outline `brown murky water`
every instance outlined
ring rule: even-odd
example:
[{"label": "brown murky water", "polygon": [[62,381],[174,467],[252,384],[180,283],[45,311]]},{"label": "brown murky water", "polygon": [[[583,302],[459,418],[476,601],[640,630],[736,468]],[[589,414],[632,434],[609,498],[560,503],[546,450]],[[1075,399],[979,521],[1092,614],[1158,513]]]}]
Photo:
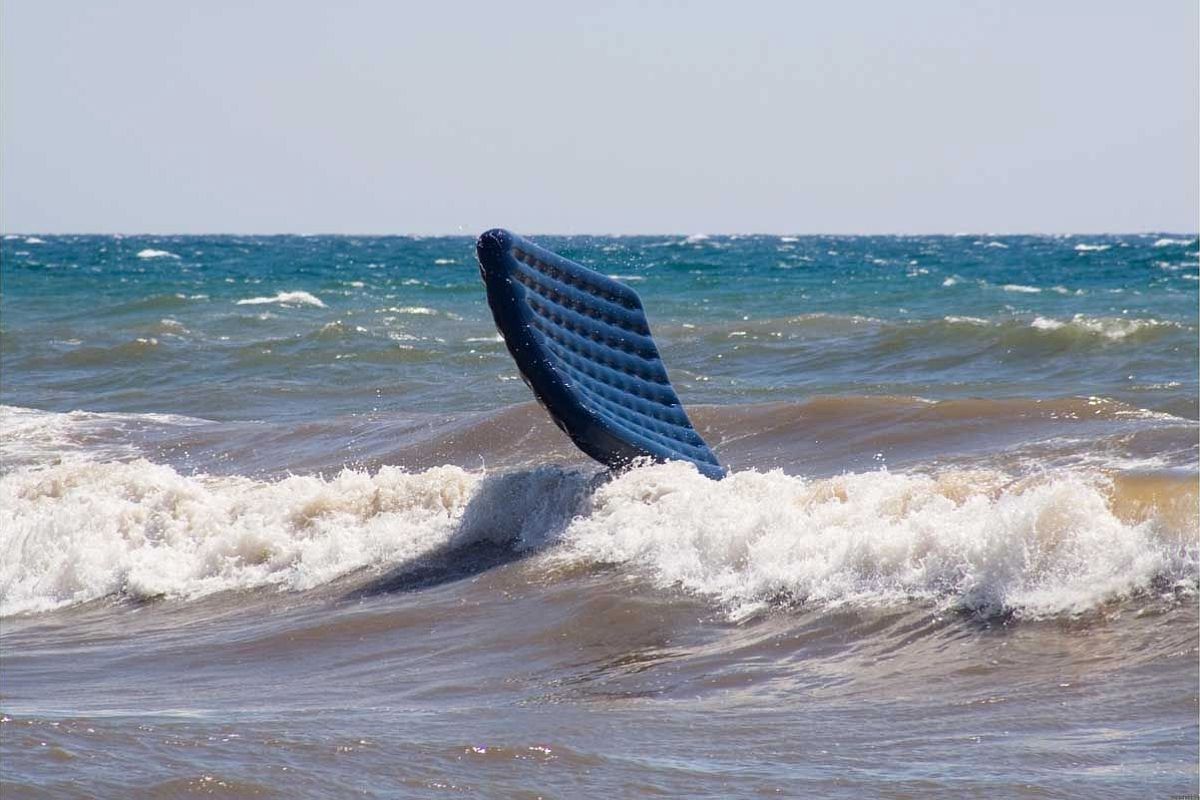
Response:
[{"label": "brown murky water", "polygon": [[[1152,430],[1127,431],[1119,406],[918,403],[886,399],[865,404],[831,400],[790,407],[699,409],[696,415],[731,463],[780,460],[777,473],[740,470],[717,485],[678,465],[642,468],[612,480],[595,474],[529,404],[482,417],[374,421],[399,447],[377,459],[408,461],[408,471],[369,463],[342,473],[319,461],[320,430],[270,431],[235,440],[248,450],[310,446],[308,476],[188,474],[152,461],[71,461],[6,477],[7,507],[82,534],[41,555],[44,579],[7,598],[27,608],[3,618],[0,746],[7,797],[598,796],[1162,797],[1196,791],[1197,738],[1196,479],[1189,471],[1090,468],[1061,436],[1045,445],[1037,470],[1018,470],[1037,424],[1074,426],[1131,450]],[[232,451],[231,441],[193,425],[159,440],[141,430],[149,453]],[[886,439],[888,468],[858,472]],[[786,474],[799,461],[818,465],[807,479]],[[477,469],[483,441],[490,471]]]}]

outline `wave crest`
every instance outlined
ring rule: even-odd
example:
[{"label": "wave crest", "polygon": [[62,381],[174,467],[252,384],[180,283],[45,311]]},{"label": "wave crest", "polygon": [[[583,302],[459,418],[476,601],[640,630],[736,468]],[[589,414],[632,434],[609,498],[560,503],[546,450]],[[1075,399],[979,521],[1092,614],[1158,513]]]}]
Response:
[{"label": "wave crest", "polygon": [[572,549],[587,559],[641,565],[663,586],[675,585],[719,599],[744,615],[780,598],[824,605],[882,605],[917,599],[984,614],[1005,613],[1034,617],[1081,613],[1109,600],[1148,588],[1156,577],[1195,575],[1196,550],[1183,533],[1149,521],[1133,525],[1116,516],[1101,484],[1072,473],[1010,484],[998,473],[952,472],[937,476],[862,472],[814,482],[777,473],[740,472],[715,486],[679,465],[671,464],[634,471],[598,490],[591,516],[574,522],[569,532]]},{"label": "wave crest", "polygon": [[236,305],[252,305],[275,304],[288,306],[301,305],[306,305],[325,309],[326,304],[318,297],[306,291],[298,290],[296,291],[282,291],[272,296],[263,296],[241,299],[236,301]]},{"label": "wave crest", "polygon": [[1117,341],[1140,334],[1155,333],[1170,329],[1182,329],[1181,325],[1175,322],[1152,319],[1117,317],[1091,317],[1081,314],[1076,314],[1069,320],[1065,321],[1038,316],[1029,324],[1031,328],[1041,331],[1062,331],[1075,334],[1098,336],[1111,341]]},{"label": "wave crest", "polygon": [[235,477],[185,476],[168,467],[141,460],[125,463],[77,463],[15,473],[0,479],[0,520],[4,520],[3,564],[0,568],[0,600],[4,613],[37,611],[118,594],[133,598],[168,596],[196,597],[217,591],[275,584],[292,589],[309,589],[365,565],[412,558],[447,541],[478,479],[457,467],[443,467],[416,474],[386,467],[374,476],[348,470],[331,479],[293,476],[273,483]]},{"label": "wave crest", "polygon": [[999,472],[959,471],[933,476],[872,472],[813,481],[776,472],[739,472],[712,483],[683,463],[636,468],[597,488],[584,472],[550,468],[487,476],[448,465],[414,473],[387,466],[376,473],[346,470],[332,478],[293,476],[277,481],[182,475],[166,466],[136,460],[128,463],[71,463],[21,470],[0,478],[0,603],[5,614],[34,612],[110,596],[186,598],[265,586],[305,591],[366,567],[385,569],[487,539],[524,551],[548,546],[547,561],[580,565],[623,564],[667,589],[680,587],[744,615],[782,600],[827,606],[888,604],[917,600],[984,614],[1005,613],[1034,617],[1082,612],[1172,579],[1194,588],[1197,562],[1194,490],[1180,526],[1142,508],[1136,518],[1115,511],[1112,488],[1099,478],[1067,473],[1015,482]]}]

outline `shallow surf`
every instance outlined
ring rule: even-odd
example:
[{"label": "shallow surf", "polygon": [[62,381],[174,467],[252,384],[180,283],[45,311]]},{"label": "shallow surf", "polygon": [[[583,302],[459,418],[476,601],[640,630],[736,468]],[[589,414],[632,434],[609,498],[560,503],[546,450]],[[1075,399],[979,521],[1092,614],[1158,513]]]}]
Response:
[{"label": "shallow surf", "polygon": [[573,796],[585,791],[680,796],[1134,796],[1195,791],[1198,588],[1197,238],[1183,233],[1140,237],[639,237],[552,239],[555,249],[636,283],[667,364],[696,425],[733,474],[717,484],[681,464],[645,465],[611,476],[580,455],[528,397],[489,321],[467,239],[316,237],[52,237],[1,242],[0,387],[0,751],[7,793],[155,797],[204,792],[221,796]]}]

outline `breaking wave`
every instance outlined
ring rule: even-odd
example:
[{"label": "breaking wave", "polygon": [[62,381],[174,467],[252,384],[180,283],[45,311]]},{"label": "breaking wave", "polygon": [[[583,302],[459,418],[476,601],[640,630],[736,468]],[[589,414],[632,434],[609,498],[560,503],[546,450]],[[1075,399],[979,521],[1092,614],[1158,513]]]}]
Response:
[{"label": "breaking wave", "polygon": [[262,296],[237,300],[236,305],[253,305],[268,304],[291,305],[306,305],[323,308],[327,306],[321,299],[306,291],[282,291],[273,296]]},{"label": "breaking wave", "polygon": [[1062,331],[1079,335],[1091,335],[1114,341],[1122,340],[1128,337],[1157,330],[1177,329],[1183,328],[1177,323],[1152,319],[1129,318],[1123,317],[1091,317],[1077,313],[1069,320],[1060,320],[1038,316],[1029,324],[1031,328],[1041,331]]},{"label": "breaking wave", "polygon": [[0,479],[0,606],[5,614],[31,613],[103,598],[199,597],[216,592],[267,587],[304,591],[366,569],[370,574],[484,540],[531,552],[553,564],[590,567],[617,563],[668,591],[682,590],[715,601],[735,616],[795,601],[818,606],[882,605],[915,600],[978,613],[1036,617],[1082,613],[1114,599],[1173,584],[1193,592],[1197,575],[1194,486],[1171,501],[1183,504],[1182,523],[1152,509],[1123,510],[1113,483],[1095,474],[1064,472],[1016,480],[998,472],[958,470],[935,475],[870,472],[813,480],[772,472],[743,471],[713,483],[685,464],[645,465],[599,485],[585,472],[550,467],[491,475],[447,465],[413,473],[387,466],[375,472],[345,470],[333,477],[295,476],[274,480],[182,474],[168,466],[138,460],[122,463],[71,462],[16,470]]}]

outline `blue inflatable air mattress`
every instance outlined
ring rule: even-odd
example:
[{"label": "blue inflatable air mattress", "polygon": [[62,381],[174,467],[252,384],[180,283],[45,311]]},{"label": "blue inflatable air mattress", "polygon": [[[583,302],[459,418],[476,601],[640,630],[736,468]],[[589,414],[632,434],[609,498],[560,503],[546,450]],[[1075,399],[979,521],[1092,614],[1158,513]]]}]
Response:
[{"label": "blue inflatable air mattress", "polygon": [[692,425],[670,383],[638,296],[629,287],[501,229],[492,229],[478,237],[477,253],[488,301],[499,330],[524,379],[558,426],[589,456],[613,468],[624,467],[637,458],[688,461],[710,478],[721,479],[726,472]]}]

